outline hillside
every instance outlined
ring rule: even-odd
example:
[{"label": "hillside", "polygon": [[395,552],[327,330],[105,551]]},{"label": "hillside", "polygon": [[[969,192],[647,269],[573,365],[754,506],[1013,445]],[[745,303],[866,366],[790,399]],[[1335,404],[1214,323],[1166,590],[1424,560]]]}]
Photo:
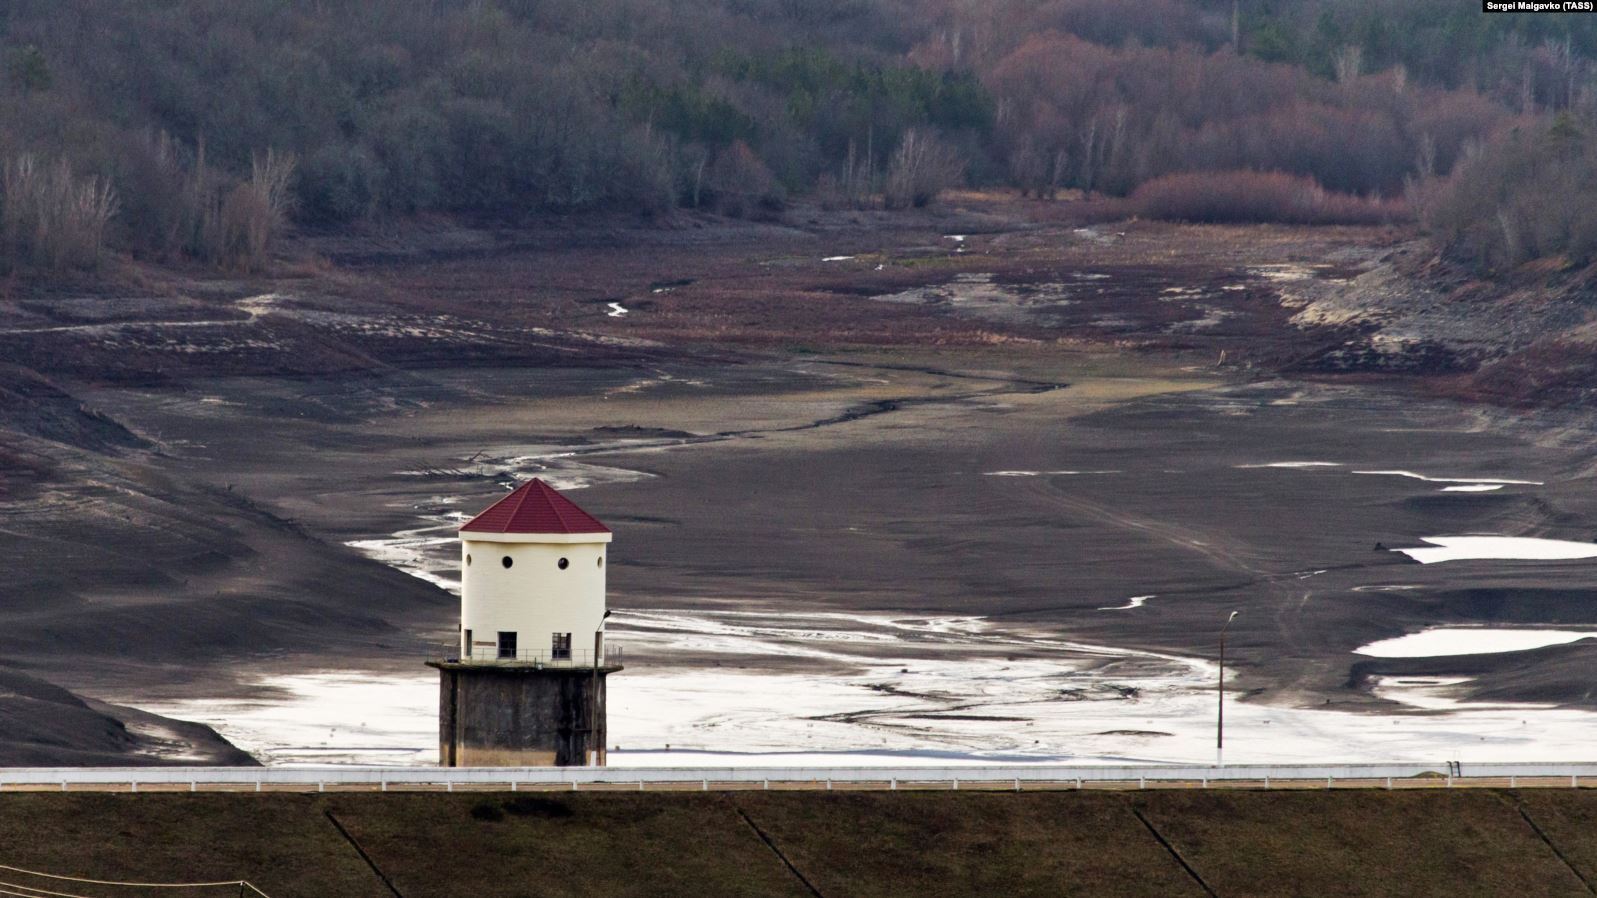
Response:
[{"label": "hillside", "polygon": [[[1007,186],[1050,199],[1065,190],[1130,197],[1143,186],[1183,174],[1275,172],[1301,180],[1290,193],[1249,181],[1243,192],[1276,193],[1268,203],[1231,202],[1227,216],[1299,221],[1305,200],[1333,210],[1314,217],[1352,221],[1399,217],[1412,182],[1445,176],[1480,147],[1550,112],[1589,112],[1593,29],[1579,17],[1462,17],[1447,3],[1388,5],[1342,0],[1296,5],[1208,0],[951,3],[944,0],[868,0],[823,4],[762,0],[689,0],[666,7],[634,0],[593,3],[451,2],[282,3],[179,0],[105,6],[89,0],[22,0],[0,8],[0,190],[0,266],[22,270],[99,269],[121,255],[232,270],[261,270],[288,228],[328,230],[434,212],[518,222],[530,216],[600,210],[659,215],[675,208],[711,209],[737,217],[769,219],[797,196],[835,208],[924,206],[950,185]],[[1196,199],[1172,205],[1167,194],[1142,204],[1162,217],[1212,217]]]}]

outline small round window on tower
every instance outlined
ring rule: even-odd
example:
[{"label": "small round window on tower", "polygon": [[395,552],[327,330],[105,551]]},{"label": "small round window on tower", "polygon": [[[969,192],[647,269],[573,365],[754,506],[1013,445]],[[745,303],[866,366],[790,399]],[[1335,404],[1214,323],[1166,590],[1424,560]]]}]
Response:
[{"label": "small round window on tower", "polygon": [[596,559],[596,566],[602,568],[604,564],[604,559],[602,556]]},{"label": "small round window on tower", "polygon": [[465,563],[469,566],[472,562],[472,556],[468,553],[465,557]]},{"label": "small round window on tower", "polygon": [[502,563],[503,567],[507,569],[511,568],[513,564],[513,559],[507,555],[502,558]]},{"label": "small round window on tower", "polygon": [[559,569],[564,570],[569,567],[569,560],[563,557],[558,560],[557,565]]}]

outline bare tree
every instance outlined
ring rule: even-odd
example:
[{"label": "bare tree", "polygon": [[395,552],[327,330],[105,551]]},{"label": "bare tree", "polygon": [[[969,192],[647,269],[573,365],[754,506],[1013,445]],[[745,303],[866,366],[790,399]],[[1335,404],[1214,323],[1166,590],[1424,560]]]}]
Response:
[{"label": "bare tree", "polygon": [[905,132],[889,166],[883,202],[889,208],[925,207],[945,189],[956,183],[963,175],[964,166],[954,149],[932,132],[913,128]]},{"label": "bare tree", "polygon": [[720,153],[710,167],[708,182],[718,208],[724,214],[734,217],[741,217],[779,212],[785,200],[780,185],[761,159],[743,141],[737,141]]},{"label": "bare tree", "polygon": [[55,269],[96,267],[100,262],[108,223],[118,210],[118,200],[109,182],[97,176],[75,177],[65,159],[48,168],[40,165],[34,156],[25,154],[7,161],[0,169],[0,239],[10,260]]},{"label": "bare tree", "polygon": [[291,185],[296,163],[292,154],[281,154],[269,149],[265,154],[253,157],[250,179],[233,187],[222,200],[219,215],[224,260],[228,265],[247,270],[257,270],[265,265],[272,242],[286,223],[291,204]]},{"label": "bare tree", "polygon": [[1410,208],[1418,221],[1427,228],[1432,226],[1431,213],[1433,206],[1432,200],[1438,189],[1436,173],[1436,148],[1434,139],[1429,133],[1422,135],[1415,165],[1415,171],[1404,178],[1404,192]]},{"label": "bare tree", "polygon": [[1011,179],[1020,189],[1022,198],[1035,193],[1038,198],[1043,198],[1047,178],[1046,165],[1036,142],[1031,136],[1027,135],[1009,156],[1009,170]]},{"label": "bare tree", "polygon": [[1350,84],[1362,74],[1362,49],[1359,45],[1349,44],[1343,46],[1334,54],[1333,62],[1336,79],[1340,84]]}]

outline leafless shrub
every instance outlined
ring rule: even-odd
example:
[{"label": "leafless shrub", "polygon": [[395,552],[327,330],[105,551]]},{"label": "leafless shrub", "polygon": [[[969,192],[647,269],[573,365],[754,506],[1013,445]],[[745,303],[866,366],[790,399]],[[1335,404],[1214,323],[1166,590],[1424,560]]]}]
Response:
[{"label": "leafless shrub", "polygon": [[889,165],[884,194],[884,203],[888,209],[917,208],[927,206],[945,189],[957,183],[963,175],[964,165],[955,151],[935,134],[921,129],[907,129]]},{"label": "leafless shrub", "polygon": [[840,172],[824,172],[818,176],[814,192],[816,200],[823,208],[831,210],[868,208],[874,204],[877,185],[873,146],[874,141],[868,136],[864,152],[860,152],[855,140],[848,141],[846,154]]},{"label": "leafless shrub", "polygon": [[258,270],[265,265],[272,240],[279,234],[286,223],[291,201],[290,189],[296,162],[291,154],[281,154],[269,149],[264,155],[256,155],[252,160],[250,179],[233,187],[226,195],[221,204],[221,224],[227,265],[246,270]]},{"label": "leafless shrub", "polygon": [[1447,180],[1435,184],[1423,219],[1434,241],[1453,259],[1473,265],[1483,273],[1498,273],[1533,260],[1553,258],[1583,266],[1597,259],[1597,148],[1573,117],[1561,115],[1540,132],[1514,131],[1467,155]]},{"label": "leafless shrub", "polygon": [[49,167],[41,166],[33,155],[23,154],[7,161],[0,168],[0,234],[7,256],[16,262],[58,270],[96,267],[101,260],[107,225],[118,210],[117,197],[107,180],[95,175],[76,177],[64,159]]},{"label": "leafless shrub", "polygon": [[1070,160],[1069,153],[1062,148],[1055,148],[1051,152],[1044,149],[1033,139],[1028,136],[1009,157],[1009,174],[1023,196],[1031,195],[1043,200],[1056,198],[1066,175],[1066,170]]},{"label": "leafless shrub", "polygon": [[235,184],[208,168],[202,145],[184,186],[180,228],[185,251],[197,259],[232,269],[257,272],[268,262],[271,246],[286,224],[292,203],[291,190],[295,168],[294,156],[271,151],[253,156],[250,179]]},{"label": "leafless shrub", "polygon": [[719,211],[733,217],[746,217],[763,214],[770,215],[780,211],[784,203],[784,195],[774,176],[754,152],[743,142],[737,141],[719,154],[710,168],[707,179],[709,190]]},{"label": "leafless shrub", "polygon": [[1340,48],[1333,56],[1333,62],[1336,79],[1340,84],[1350,84],[1359,78],[1362,73],[1363,50],[1359,45],[1349,44]]}]

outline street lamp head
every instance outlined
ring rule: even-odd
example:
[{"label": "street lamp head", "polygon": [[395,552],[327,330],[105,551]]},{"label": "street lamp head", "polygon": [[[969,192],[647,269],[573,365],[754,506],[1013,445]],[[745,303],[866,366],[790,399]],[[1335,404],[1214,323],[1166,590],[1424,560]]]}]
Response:
[{"label": "street lamp head", "polygon": [[1227,619],[1227,623],[1233,620],[1239,613],[1239,611],[1233,610],[1230,614]]}]

